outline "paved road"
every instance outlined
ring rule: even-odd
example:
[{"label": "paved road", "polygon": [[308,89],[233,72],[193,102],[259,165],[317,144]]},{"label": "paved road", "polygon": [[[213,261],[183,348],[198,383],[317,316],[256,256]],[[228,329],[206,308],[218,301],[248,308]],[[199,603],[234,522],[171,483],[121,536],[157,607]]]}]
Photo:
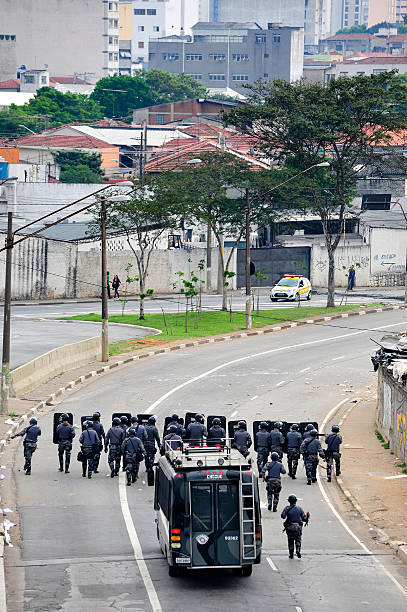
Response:
[{"label": "paved road", "polygon": [[[364,527],[349,509],[343,508],[343,516],[350,527],[379,557],[370,556],[336,518],[319,486],[307,487],[302,469],[296,482],[284,478],[282,500],[291,492],[296,492],[302,506],[313,514],[311,524],[304,534],[302,560],[289,561],[280,516],[263,510],[264,556],[260,566],[255,566],[252,578],[235,578],[226,571],[194,573],[184,578],[170,578],[156,539],[152,504],[153,492],[142,479],[130,489],[125,488],[123,475],[111,481],[107,467],[90,482],[81,478],[79,465],[75,463],[69,476],[57,472],[56,450],[51,443],[51,418],[48,414],[40,419],[43,435],[33,461],[33,474],[28,478],[21,473],[21,445],[16,449],[14,475],[21,524],[22,544],[7,553],[7,578],[9,587],[9,612],[62,610],[66,612],[149,611],[163,612],[188,611],[210,612],[221,609],[245,612],[249,609],[306,612],[382,611],[405,612],[407,599],[386,573],[390,572],[406,588],[407,571],[388,551],[373,543]],[[299,420],[322,420],[329,410],[339,402],[366,392],[367,385],[374,385],[376,376],[370,371],[369,357],[374,347],[369,338],[380,338],[383,332],[405,328],[405,312],[393,311],[287,331],[283,333],[177,351],[146,360],[96,380],[66,398],[58,408],[74,413],[76,423],[81,415],[98,408],[106,425],[113,411],[155,412],[161,425],[163,416],[174,411],[198,410],[206,413],[223,412],[230,418]],[[142,546],[142,555],[152,582],[147,590],[134,559],[134,540],[129,539],[128,528],[135,529]],[[123,516],[127,499],[130,512],[127,525]],[[159,602],[153,609],[149,603],[156,593]]]},{"label": "paved road", "polygon": [[[63,345],[80,341],[101,334],[100,325],[92,323],[42,320],[31,317],[24,317],[12,316],[11,345],[11,367],[15,368],[53,349]],[[121,340],[143,337],[151,334],[151,330],[130,326],[111,325],[109,327],[109,342],[115,342]],[[3,326],[1,322],[0,327],[0,340],[2,343]]]}]

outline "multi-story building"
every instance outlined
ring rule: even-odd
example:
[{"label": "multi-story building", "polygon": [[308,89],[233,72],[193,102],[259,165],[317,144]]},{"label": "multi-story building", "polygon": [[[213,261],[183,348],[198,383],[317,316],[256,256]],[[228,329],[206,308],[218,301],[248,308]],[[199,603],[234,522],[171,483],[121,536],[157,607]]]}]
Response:
[{"label": "multi-story building", "polygon": [[29,65],[36,69],[46,68],[53,74],[69,75],[86,73],[86,79],[95,81],[99,78],[117,73],[119,65],[118,18],[118,1],[92,0],[6,0],[0,0],[0,10],[2,31],[11,33],[16,36],[16,69],[21,65]]},{"label": "multi-story building", "polygon": [[150,41],[149,67],[176,73],[185,73],[191,75],[204,86],[209,88],[236,89],[245,84],[253,83],[260,78],[270,79],[281,78],[291,82],[302,78],[304,39],[303,27],[289,27],[270,24],[268,29],[263,29],[256,23],[215,23],[201,22],[192,27],[192,37],[168,36]]},{"label": "multi-story building", "polygon": [[330,31],[331,0],[287,0],[283,1],[265,0],[200,0],[200,21],[230,22],[228,21],[243,22],[254,21],[267,30],[268,23],[279,23],[286,26],[304,26],[305,47],[318,45],[319,41],[329,35]]},{"label": "multi-story building", "polygon": [[0,81],[4,81],[10,79],[16,78],[17,61],[16,56],[16,36],[12,34],[5,34],[0,32]]},{"label": "multi-story building", "polygon": [[343,27],[347,28],[356,25],[365,25],[369,27],[383,22],[392,23],[403,22],[403,15],[407,15],[407,0],[332,0],[331,21],[331,33],[333,34]]}]

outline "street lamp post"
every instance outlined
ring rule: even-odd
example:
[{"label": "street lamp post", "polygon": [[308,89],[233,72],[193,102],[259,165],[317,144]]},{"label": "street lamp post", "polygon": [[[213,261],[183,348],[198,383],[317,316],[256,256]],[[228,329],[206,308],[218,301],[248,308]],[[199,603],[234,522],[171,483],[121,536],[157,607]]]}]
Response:
[{"label": "street lamp post", "polygon": [[106,199],[102,197],[101,204],[101,246],[102,290],[102,362],[108,362],[109,358],[108,327],[108,305],[107,282],[107,265],[106,242],[106,215],[107,211],[106,204]]},{"label": "street lamp post", "polygon": [[10,352],[11,312],[11,284],[12,262],[13,233],[12,229],[13,221],[13,213],[9,210],[8,217],[6,248],[6,262],[5,285],[3,324],[3,341],[2,362],[1,385],[1,408],[0,412],[3,416],[8,414],[8,403],[10,392]]}]

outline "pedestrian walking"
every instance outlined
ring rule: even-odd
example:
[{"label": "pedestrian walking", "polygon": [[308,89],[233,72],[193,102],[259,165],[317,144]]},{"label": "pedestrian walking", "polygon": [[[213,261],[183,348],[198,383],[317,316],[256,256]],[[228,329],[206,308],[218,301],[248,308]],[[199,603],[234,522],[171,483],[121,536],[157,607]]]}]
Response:
[{"label": "pedestrian walking", "polygon": [[145,455],[145,449],[141,440],[135,436],[135,428],[129,427],[128,436],[122,443],[122,453],[125,460],[125,468],[127,480],[127,486],[131,486],[131,484],[136,482],[138,478],[139,466]]},{"label": "pedestrian walking", "polygon": [[100,421],[100,412],[96,412],[92,415],[93,429],[97,433],[99,440],[99,447],[97,451],[94,456],[94,473],[98,473],[98,469],[100,460],[101,452],[102,452],[105,439],[106,435],[105,434],[104,428]]},{"label": "pedestrian walking", "polygon": [[295,423],[292,424],[289,432],[288,432],[286,437],[287,441],[287,459],[289,475],[292,479],[296,479],[296,474],[298,466],[298,461],[300,457],[300,448],[303,438],[299,431],[299,425]]},{"label": "pedestrian walking", "polygon": [[117,274],[115,274],[112,283],[112,287],[114,290],[114,298],[120,298],[119,291],[118,291],[121,284],[121,282]]},{"label": "pedestrian walking", "polygon": [[111,470],[111,478],[119,474],[121,458],[121,447],[125,437],[125,433],[121,425],[120,417],[115,417],[112,422],[112,427],[108,431],[105,438],[104,449],[106,454],[109,450],[108,459],[108,463]]},{"label": "pedestrian walking", "polygon": [[271,452],[277,452],[279,456],[280,460],[282,460],[283,454],[283,446],[285,439],[281,432],[282,424],[281,422],[275,422],[273,429],[270,434],[270,448]]},{"label": "pedestrian walking", "polygon": [[38,438],[41,434],[41,428],[37,425],[37,421],[35,418],[31,418],[29,422],[29,426],[26,427],[20,432],[10,437],[14,439],[18,436],[25,437],[23,443],[25,464],[24,462],[24,470],[26,475],[31,475],[31,463],[33,454],[37,448],[37,442]]},{"label": "pedestrian walking", "polygon": [[288,500],[290,505],[285,507],[281,513],[281,517],[284,521],[284,530],[287,534],[288,544],[289,558],[293,560],[294,554],[294,544],[296,551],[296,556],[301,559],[302,529],[303,524],[308,525],[310,515],[309,512],[305,513],[301,507],[296,505],[297,499],[296,495],[289,495]]},{"label": "pedestrian walking", "polygon": [[341,472],[340,457],[341,459],[340,446],[342,443],[342,438],[339,434],[340,428],[336,425],[332,425],[332,433],[325,437],[325,442],[327,446],[325,450],[325,455],[327,466],[327,481],[331,483],[331,476],[333,464],[335,461],[336,474],[337,478]]},{"label": "pedestrian walking", "polygon": [[94,458],[98,451],[100,442],[98,435],[93,429],[93,421],[86,421],[85,428],[79,439],[81,445],[81,449],[82,475],[84,477],[88,476],[88,480],[92,478],[92,473],[94,470]]},{"label": "pedestrian walking", "polygon": [[325,455],[318,438],[318,432],[314,429],[310,431],[310,437],[303,441],[300,448],[300,452],[304,457],[307,480],[307,485],[317,482],[316,472],[319,461],[318,456],[324,459]]},{"label": "pedestrian walking", "polygon": [[107,271],[106,276],[106,284],[108,297],[109,299],[111,298],[110,285],[110,275],[109,271]]},{"label": "pedestrian walking", "polygon": [[355,282],[355,274],[356,274],[355,270],[354,265],[351,265],[348,271],[348,290],[353,290],[353,289]]},{"label": "pedestrian walking", "polygon": [[56,429],[56,433],[58,444],[59,472],[64,472],[64,454],[65,456],[65,473],[69,473],[70,459],[71,459],[72,441],[75,436],[75,430],[69,423],[69,418],[67,414],[61,414],[61,422]]},{"label": "pedestrian walking", "polygon": [[281,482],[281,474],[286,474],[286,470],[280,461],[278,453],[274,451],[271,454],[271,461],[264,466],[261,473],[264,481],[267,482],[267,487],[268,509],[270,511],[277,512],[277,508],[279,500],[279,495],[282,487]]},{"label": "pedestrian walking", "polygon": [[260,475],[262,471],[268,460],[271,445],[270,434],[267,430],[268,424],[264,421],[259,424],[259,429],[256,433],[255,440],[256,438],[257,458],[257,463],[259,475]]},{"label": "pedestrian walking", "polygon": [[233,447],[236,448],[246,458],[249,453],[249,449],[252,444],[252,440],[250,434],[246,430],[246,425],[245,421],[238,421],[238,427],[234,435]]}]

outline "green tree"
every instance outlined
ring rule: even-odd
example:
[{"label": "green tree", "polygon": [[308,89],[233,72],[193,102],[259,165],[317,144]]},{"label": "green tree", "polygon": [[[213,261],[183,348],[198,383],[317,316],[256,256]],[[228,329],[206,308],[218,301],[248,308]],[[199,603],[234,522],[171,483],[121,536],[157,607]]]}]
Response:
[{"label": "green tree", "polygon": [[[301,171],[306,173],[297,180],[299,192],[303,184],[303,195],[301,204],[305,209],[319,215],[323,228],[328,255],[328,295],[327,306],[334,306],[334,255],[344,228],[345,214],[351,204],[357,179],[362,176],[365,168],[378,157],[377,144],[383,145],[390,141],[392,132],[405,128],[405,114],[398,109],[406,102],[406,91],[394,78],[394,71],[377,75],[335,79],[326,84],[318,83],[313,84],[291,83],[279,80],[272,82],[259,81],[252,87],[248,104],[233,109],[227,116],[227,122],[237,126],[256,140],[258,148],[277,165],[284,167],[294,176]],[[293,211],[300,209],[299,202],[293,198],[295,180],[287,185],[287,209]],[[329,161],[329,168],[314,167],[325,160]]]},{"label": "green tree", "polygon": [[132,77],[128,75],[104,77],[98,81],[90,98],[98,103],[107,117],[127,117],[132,110],[150,105],[154,103],[149,86],[144,79],[139,76]]},{"label": "green tree", "polygon": [[350,27],[340,29],[335,33],[338,34],[346,34],[363,33],[367,31],[367,27],[364,23],[360,25],[354,25]]},{"label": "green tree", "polygon": [[60,182],[65,183],[99,183],[104,182],[100,175],[93,172],[88,165],[80,164],[76,166],[70,166],[68,167],[60,173]]},{"label": "green tree", "polygon": [[208,90],[204,87],[195,79],[187,74],[175,74],[155,69],[145,71],[141,71],[139,75],[149,87],[150,95],[153,101],[152,104],[158,104],[168,102],[173,102],[198,97],[205,97]]},{"label": "green tree", "polygon": [[60,151],[54,154],[55,163],[59,165],[61,171],[60,176],[60,181],[68,183],[99,183],[104,181],[103,172],[101,168],[101,155],[96,153],[90,154],[80,151]]}]

